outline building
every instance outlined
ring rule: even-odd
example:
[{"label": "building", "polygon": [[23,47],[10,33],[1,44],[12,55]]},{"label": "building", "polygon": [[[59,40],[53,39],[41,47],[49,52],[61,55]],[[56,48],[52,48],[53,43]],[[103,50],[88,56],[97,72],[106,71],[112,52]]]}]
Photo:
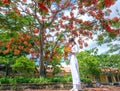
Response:
[{"label": "building", "polygon": [[113,83],[120,82],[120,70],[117,68],[103,68],[101,69],[102,73],[100,76],[100,82],[104,84],[105,83]]}]

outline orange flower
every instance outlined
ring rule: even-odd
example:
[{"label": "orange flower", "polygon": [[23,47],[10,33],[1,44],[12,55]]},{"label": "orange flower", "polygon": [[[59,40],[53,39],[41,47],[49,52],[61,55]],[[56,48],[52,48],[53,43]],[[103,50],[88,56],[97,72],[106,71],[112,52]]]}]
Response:
[{"label": "orange flower", "polygon": [[28,42],[26,41],[24,41],[23,44],[28,45]]},{"label": "orange flower", "polygon": [[31,47],[32,45],[33,44],[28,44],[28,47]]},{"label": "orange flower", "polygon": [[22,50],[24,49],[24,46],[18,46],[19,49]]},{"label": "orange flower", "polygon": [[7,50],[4,50],[3,53],[4,54],[10,53],[9,52],[8,48]]},{"label": "orange flower", "polygon": [[34,53],[34,50],[33,49],[29,49],[29,53],[32,53],[30,54]]},{"label": "orange flower", "polygon": [[24,51],[28,53],[30,52],[30,49],[28,48],[24,48]]},{"label": "orange flower", "polygon": [[23,37],[20,38],[22,42],[23,41],[26,39]]},{"label": "orange flower", "polygon": [[10,45],[8,44],[6,44],[6,48],[10,48]]},{"label": "orange flower", "polygon": [[15,11],[20,17],[21,13],[20,15],[20,10],[19,9],[15,9]]},{"label": "orange flower", "polygon": [[30,37],[29,35],[28,35],[26,35],[26,39],[28,39],[29,41]]},{"label": "orange flower", "polygon": [[20,50],[16,49],[14,51],[14,55],[16,55],[20,54]]},{"label": "orange flower", "polygon": [[68,46],[65,46],[64,48],[65,56],[69,55],[68,54],[71,50],[72,49]]},{"label": "orange flower", "polygon": [[13,38],[11,38],[10,42],[14,42],[15,39]]},{"label": "orange flower", "polygon": [[15,42],[18,44],[20,44],[22,41],[20,39]]},{"label": "orange flower", "polygon": [[15,49],[18,47],[15,45],[13,45],[12,48]]},{"label": "orange flower", "polygon": [[37,29],[36,27],[33,31],[33,33],[38,33],[39,31],[38,27]]}]

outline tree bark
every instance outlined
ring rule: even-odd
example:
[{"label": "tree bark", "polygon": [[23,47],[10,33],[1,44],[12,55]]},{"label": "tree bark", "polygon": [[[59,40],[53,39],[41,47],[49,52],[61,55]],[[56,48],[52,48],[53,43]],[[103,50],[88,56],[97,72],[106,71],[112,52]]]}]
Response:
[{"label": "tree bark", "polygon": [[39,67],[40,65],[39,73],[39,77],[44,77],[45,75],[44,62],[43,63],[44,58],[43,60],[44,56],[44,52],[43,47],[44,42],[43,37],[44,27],[42,27],[41,26],[39,35],[40,41],[39,39],[40,43],[40,56]]}]

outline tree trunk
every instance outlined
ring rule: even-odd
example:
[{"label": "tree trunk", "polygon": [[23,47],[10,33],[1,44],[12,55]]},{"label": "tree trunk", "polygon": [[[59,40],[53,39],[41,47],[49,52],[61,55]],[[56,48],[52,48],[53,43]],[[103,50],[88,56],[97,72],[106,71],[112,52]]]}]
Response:
[{"label": "tree trunk", "polygon": [[44,63],[43,62],[44,58],[43,60],[44,55],[43,52],[44,54],[43,46],[44,42],[43,37],[44,27],[43,27],[39,29],[41,30],[40,31],[39,35],[40,41],[39,39],[40,43],[40,60],[39,64],[40,66],[39,73],[39,77],[44,77],[45,75]]}]

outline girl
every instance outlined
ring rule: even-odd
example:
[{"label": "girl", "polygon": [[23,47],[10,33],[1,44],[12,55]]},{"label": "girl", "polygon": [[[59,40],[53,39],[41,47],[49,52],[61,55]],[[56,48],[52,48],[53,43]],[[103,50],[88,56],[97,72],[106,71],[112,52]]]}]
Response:
[{"label": "girl", "polygon": [[80,80],[79,73],[78,61],[76,57],[77,51],[78,53],[78,48],[73,38],[72,37],[69,41],[71,49],[70,54],[70,65],[72,77],[73,87],[70,91],[82,91]]}]

